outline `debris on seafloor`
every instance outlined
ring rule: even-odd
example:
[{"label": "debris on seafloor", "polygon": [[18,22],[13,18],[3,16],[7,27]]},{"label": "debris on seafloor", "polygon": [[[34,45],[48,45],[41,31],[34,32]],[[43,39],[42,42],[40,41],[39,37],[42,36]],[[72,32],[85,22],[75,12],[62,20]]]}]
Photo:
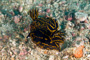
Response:
[{"label": "debris on seafloor", "polygon": [[87,18],[88,16],[89,15],[81,12],[76,12],[75,14],[75,18],[80,21],[85,21]]},{"label": "debris on seafloor", "polygon": [[[80,58],[83,57],[83,51],[84,45],[82,44],[80,45],[73,50],[73,54],[76,58]],[[83,41],[83,43],[84,43],[84,42]]]}]

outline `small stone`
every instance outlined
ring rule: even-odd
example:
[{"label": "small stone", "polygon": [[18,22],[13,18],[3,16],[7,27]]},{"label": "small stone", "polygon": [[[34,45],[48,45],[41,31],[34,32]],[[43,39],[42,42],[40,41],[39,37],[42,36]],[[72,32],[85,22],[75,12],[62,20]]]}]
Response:
[{"label": "small stone", "polygon": [[84,49],[84,41],[81,41],[80,44]]},{"label": "small stone", "polygon": [[85,29],[82,25],[81,28],[81,30],[84,30]]},{"label": "small stone", "polygon": [[89,58],[90,58],[90,54],[86,56],[88,57]]},{"label": "small stone", "polygon": [[25,57],[26,60],[29,58],[27,57]]},{"label": "small stone", "polygon": [[52,0],[46,0],[46,3],[51,3]]},{"label": "small stone", "polygon": [[40,7],[44,6],[42,5],[44,4],[39,4]]},{"label": "small stone", "polygon": [[54,5],[54,7],[58,8],[59,4],[56,2],[52,5]]},{"label": "small stone", "polygon": [[88,16],[89,21],[90,20],[90,16]]},{"label": "small stone", "polygon": [[51,10],[49,9],[47,9],[47,13],[50,13]]},{"label": "small stone", "polygon": [[26,28],[24,28],[25,33],[27,31],[29,30]]},{"label": "small stone", "polygon": [[14,16],[14,21],[15,23],[19,23],[20,19],[18,16]]},{"label": "small stone", "polygon": [[9,36],[5,35],[4,34],[4,39],[9,39]]},{"label": "small stone", "polygon": [[14,41],[16,40],[12,41],[12,45],[15,46],[16,46],[16,41]]},{"label": "small stone", "polygon": [[44,51],[44,54],[47,54],[47,51]]},{"label": "small stone", "polygon": [[70,17],[66,20],[71,21],[72,19],[72,17]]},{"label": "small stone", "polygon": [[15,60],[13,56],[11,59],[11,60]]},{"label": "small stone", "polygon": [[9,52],[9,53],[11,57],[13,53],[11,52]]},{"label": "small stone", "polygon": [[88,20],[85,20],[84,23],[88,23]]},{"label": "small stone", "polygon": [[88,29],[90,29],[90,24],[85,24]]},{"label": "small stone", "polygon": [[69,56],[67,55],[68,56],[64,56],[63,59],[68,59]]},{"label": "small stone", "polygon": [[9,12],[12,13],[10,14],[14,16],[15,14],[13,11]]},{"label": "small stone", "polygon": [[88,14],[80,12],[76,12],[75,14],[75,18],[80,21],[85,21],[87,19],[88,15]]},{"label": "small stone", "polygon": [[25,55],[29,53],[25,50],[27,49],[23,49]]},{"label": "small stone", "polygon": [[74,40],[79,41],[83,40],[82,39],[81,37],[78,37]]},{"label": "small stone", "polygon": [[21,50],[19,55],[21,56],[24,56],[26,54],[22,51]]},{"label": "small stone", "polygon": [[19,12],[22,12],[23,11],[23,7],[21,5],[19,8]]},{"label": "small stone", "polygon": [[54,60],[54,56],[51,55],[49,58],[49,60]]},{"label": "small stone", "polygon": [[2,39],[1,35],[0,37],[0,41]]},{"label": "small stone", "polygon": [[58,3],[61,4],[59,5],[64,4],[66,3],[66,1],[62,1]]},{"label": "small stone", "polygon": [[76,34],[74,33],[72,33],[72,36],[76,36]]},{"label": "small stone", "polygon": [[4,17],[4,15],[2,14],[0,14],[0,18]]},{"label": "small stone", "polygon": [[52,13],[51,15],[50,13],[50,17],[53,17]]}]

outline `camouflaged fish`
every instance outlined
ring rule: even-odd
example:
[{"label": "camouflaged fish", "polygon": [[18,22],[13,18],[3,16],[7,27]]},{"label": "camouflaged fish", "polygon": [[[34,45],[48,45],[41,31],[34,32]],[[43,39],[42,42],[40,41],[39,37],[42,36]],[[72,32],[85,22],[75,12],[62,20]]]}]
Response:
[{"label": "camouflaged fish", "polygon": [[38,10],[37,9],[33,9],[29,11],[30,15],[30,17],[31,17],[33,21],[30,26],[31,28],[30,27],[30,32],[28,36],[27,37],[31,36],[29,37],[31,37],[33,42],[39,47],[43,49],[52,50],[56,50],[60,51],[61,49],[59,45],[61,44],[59,43],[64,43],[64,36],[63,38],[64,35],[65,34],[60,31],[58,31],[59,26],[58,28],[58,21],[57,23],[56,19],[52,19],[51,17],[45,18],[47,17],[39,18],[38,17]]}]

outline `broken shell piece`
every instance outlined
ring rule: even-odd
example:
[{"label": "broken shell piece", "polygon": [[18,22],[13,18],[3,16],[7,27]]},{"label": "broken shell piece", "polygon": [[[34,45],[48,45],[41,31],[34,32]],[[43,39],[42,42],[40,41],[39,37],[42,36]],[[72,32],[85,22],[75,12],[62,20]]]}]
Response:
[{"label": "broken shell piece", "polygon": [[54,56],[51,55],[49,58],[49,60],[54,60]]},{"label": "broken shell piece", "polygon": [[76,12],[75,14],[75,18],[80,21],[85,21],[87,18],[88,16],[89,15],[81,12]]},{"label": "broken shell piece", "polygon": [[22,12],[23,11],[23,7],[21,5],[19,8],[19,12]]},{"label": "broken shell piece", "polygon": [[69,56],[67,55],[68,56],[64,56],[63,59],[68,59]]}]

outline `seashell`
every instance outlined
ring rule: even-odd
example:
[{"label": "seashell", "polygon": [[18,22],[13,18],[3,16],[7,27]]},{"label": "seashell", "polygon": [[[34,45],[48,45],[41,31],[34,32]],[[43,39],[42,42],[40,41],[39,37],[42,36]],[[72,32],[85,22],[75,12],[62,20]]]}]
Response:
[{"label": "seashell", "polygon": [[21,5],[19,8],[19,12],[22,12],[23,11],[23,7]]},{"label": "seashell", "polygon": [[87,19],[88,15],[88,14],[80,12],[76,12],[75,14],[75,18],[80,21],[85,21]]}]

